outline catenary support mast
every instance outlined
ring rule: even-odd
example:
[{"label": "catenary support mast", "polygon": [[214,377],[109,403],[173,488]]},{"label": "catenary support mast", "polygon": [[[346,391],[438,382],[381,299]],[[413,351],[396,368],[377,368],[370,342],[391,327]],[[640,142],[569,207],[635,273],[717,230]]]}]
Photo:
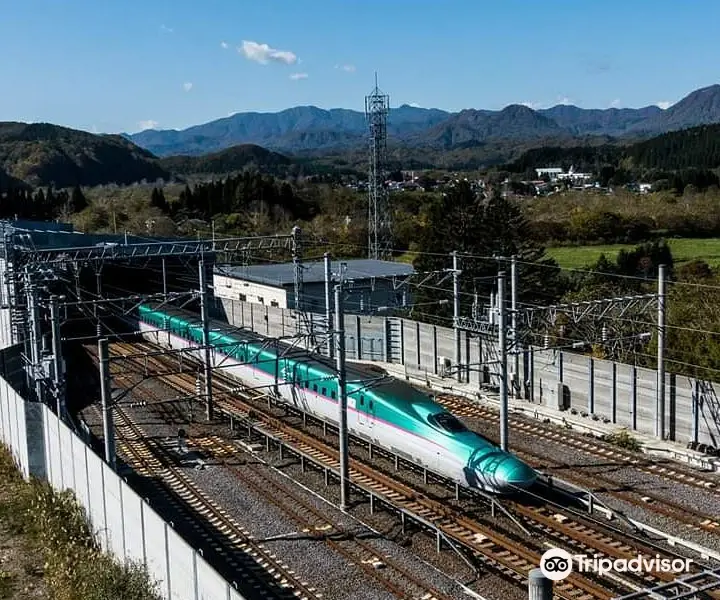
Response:
[{"label": "catenary support mast", "polygon": [[666,265],[659,265],[658,276],[658,296],[657,333],[657,370],[655,436],[663,440],[665,437],[665,340],[666,318]]},{"label": "catenary support mast", "polygon": [[347,418],[347,396],[346,373],[345,339],[343,305],[343,288],[342,283],[334,287],[335,299],[336,321],[337,357],[338,385],[339,431],[340,463],[340,508],[343,510],[347,509],[349,469]]},{"label": "catenary support mast", "polygon": [[202,257],[198,262],[199,274],[200,301],[202,328],[202,334],[204,359],[203,361],[205,384],[206,408],[206,417],[209,422],[213,419],[212,375],[211,352],[209,334],[208,311],[207,286],[206,279],[205,261]]},{"label": "catenary support mast", "polygon": [[499,314],[498,325],[498,340],[500,359],[500,435],[501,449],[507,451],[508,449],[508,397],[507,374],[507,355],[506,332],[506,307],[505,290],[506,276],[505,271],[500,271],[498,275],[498,310]]}]

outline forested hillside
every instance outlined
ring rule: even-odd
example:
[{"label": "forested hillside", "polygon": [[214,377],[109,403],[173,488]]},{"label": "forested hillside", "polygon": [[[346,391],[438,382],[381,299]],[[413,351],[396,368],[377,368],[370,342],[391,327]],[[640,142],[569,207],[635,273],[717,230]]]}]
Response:
[{"label": "forested hillside", "polygon": [[720,124],[705,125],[671,133],[664,134],[646,141],[635,144],[626,148],[623,155],[630,159],[633,166],[648,169],[676,170],[693,168],[698,169],[713,169],[720,166]]},{"label": "forested hillside", "polygon": [[149,152],[137,146],[120,136],[110,135],[98,135],[45,123],[30,124],[11,122],[0,122],[0,168],[10,176],[33,186],[53,185],[58,188],[78,185],[91,186],[107,183],[129,184],[143,180],[170,179],[170,173],[159,165],[155,157]]},{"label": "forested hillside", "polygon": [[536,179],[535,169],[550,166],[568,169],[572,166],[575,170],[594,173],[601,186],[616,186],[636,182],[653,183],[656,190],[671,189],[681,194],[688,184],[702,190],[720,183],[719,175],[713,171],[720,166],[720,124],[702,126],[662,135],[652,139],[624,146],[606,144],[594,147],[583,146],[565,147],[556,146],[535,148],[526,152],[515,161],[504,166],[500,169],[519,174],[528,179]]},{"label": "forested hillside", "polygon": [[160,160],[160,164],[169,171],[178,174],[208,174],[212,175],[233,173],[248,168],[261,170],[266,173],[277,175],[285,175],[294,161],[286,156],[252,144],[242,144],[217,152],[200,156],[171,156]]}]

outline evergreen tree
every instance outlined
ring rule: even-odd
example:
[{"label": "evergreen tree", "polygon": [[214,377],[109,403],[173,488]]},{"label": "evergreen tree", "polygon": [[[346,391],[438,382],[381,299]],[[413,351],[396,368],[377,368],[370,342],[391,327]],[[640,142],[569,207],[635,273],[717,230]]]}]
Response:
[{"label": "evergreen tree", "polygon": [[162,188],[154,187],[151,194],[151,206],[155,207],[159,209],[163,212],[168,212],[169,208],[168,204],[165,198]]},{"label": "evergreen tree", "polygon": [[70,197],[69,204],[69,208],[71,213],[77,213],[82,211],[88,206],[88,202],[83,193],[80,186],[76,185],[73,189]]},{"label": "evergreen tree", "polygon": [[[438,271],[452,267],[451,253],[456,250],[460,256],[461,314],[469,315],[476,292],[481,301],[487,302],[490,293],[495,291],[497,272],[505,267],[508,282],[510,277],[509,258],[514,254],[518,260],[519,299],[534,304],[555,302],[563,292],[559,269],[555,261],[544,257],[544,250],[532,241],[528,234],[529,226],[518,207],[497,194],[486,202],[475,193],[467,182],[460,182],[431,207],[417,247],[421,253],[413,264],[418,272]],[[450,299],[448,293],[429,286],[415,290],[416,303],[433,302]],[[452,306],[448,304],[422,310],[437,315],[427,320],[447,323],[447,319],[452,316]],[[504,256],[508,261],[498,259]]]}]

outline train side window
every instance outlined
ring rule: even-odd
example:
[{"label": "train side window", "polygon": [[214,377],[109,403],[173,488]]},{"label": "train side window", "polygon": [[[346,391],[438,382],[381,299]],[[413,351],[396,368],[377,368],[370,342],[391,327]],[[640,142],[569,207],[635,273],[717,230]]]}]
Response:
[{"label": "train side window", "polygon": [[313,384],[313,391],[316,392],[318,391],[318,387],[317,384]]},{"label": "train side window", "polygon": [[309,389],[309,381],[305,380],[304,383],[304,388]]},{"label": "train side window", "polygon": [[363,406],[364,406],[364,395],[360,395],[360,405]]},{"label": "train side window", "polygon": [[323,396],[327,396],[327,388],[323,387],[321,391],[321,392]]},{"label": "train side window", "polygon": [[371,399],[369,402],[369,409],[372,410],[373,408],[373,402]]},{"label": "train side window", "polygon": [[335,390],[331,390],[331,397],[332,399],[336,399],[336,394]]}]

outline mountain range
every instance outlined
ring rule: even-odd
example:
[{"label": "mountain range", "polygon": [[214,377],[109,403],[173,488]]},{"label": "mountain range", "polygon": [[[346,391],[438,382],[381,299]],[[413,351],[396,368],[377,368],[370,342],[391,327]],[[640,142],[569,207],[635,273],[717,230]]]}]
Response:
[{"label": "mountain range", "polygon": [[[57,187],[88,186],[111,183],[130,184],[144,180],[199,179],[255,168],[281,177],[335,173],[363,173],[367,165],[367,133],[364,113],[344,109],[324,110],[313,107],[298,107],[277,113],[244,113],[181,131],[147,131],[134,135],[98,135],[47,123],[0,122],[0,193],[11,188],[53,185]],[[538,111],[522,105],[512,105],[498,111],[468,109],[456,113],[406,106],[390,110],[388,164],[393,169],[421,169],[472,170],[510,163],[523,157],[527,168],[535,161],[561,160],[618,163],[618,157],[628,156],[634,164],[657,168],[715,167],[720,147],[720,84],[697,90],[666,110],[658,108],[589,110],[562,105]],[[646,147],[637,143],[663,133],[660,139]],[[663,156],[661,164],[647,156]]]},{"label": "mountain range", "polygon": [[[651,106],[635,109],[626,108],[585,109],[570,105],[558,105],[550,108],[535,110],[524,105],[514,104],[497,111],[468,109],[455,113],[406,105],[390,109],[388,116],[388,143],[392,146],[446,151],[477,147],[490,143],[541,140],[558,143],[594,138],[637,140],[684,128],[720,122],[720,85],[716,84],[693,92],[667,109]],[[294,153],[334,152],[357,149],[367,143],[367,125],[364,113],[347,109],[324,110],[313,106],[300,106],[274,113],[240,113],[182,130],[148,130],[123,136],[158,156],[183,155],[199,155],[218,151],[239,144],[256,144],[277,152]]]}]

